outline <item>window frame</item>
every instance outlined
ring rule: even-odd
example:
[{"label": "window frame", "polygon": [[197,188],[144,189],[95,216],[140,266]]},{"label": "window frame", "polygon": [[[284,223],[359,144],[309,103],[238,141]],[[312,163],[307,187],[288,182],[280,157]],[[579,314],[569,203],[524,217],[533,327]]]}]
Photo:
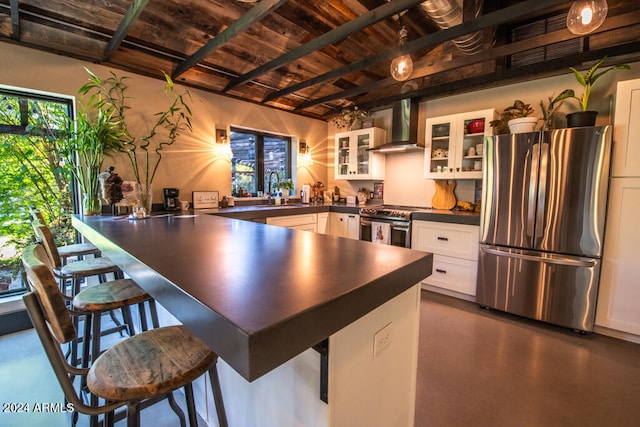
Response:
[{"label": "window frame", "polygon": [[[265,182],[267,178],[265,174],[264,141],[265,137],[281,139],[285,140],[288,148],[285,163],[285,167],[286,173],[284,177],[280,177],[281,180],[288,176],[295,184],[296,178],[294,175],[295,167],[295,160],[294,151],[297,138],[292,135],[250,128],[234,125],[230,125],[229,130],[230,131],[229,144],[231,144],[231,135],[233,132],[253,135],[255,137],[256,151],[256,158],[255,173],[257,177],[256,182],[256,192],[251,194],[256,197],[258,193],[265,193]],[[232,187],[230,192],[235,195]],[[233,177],[231,177],[232,186],[233,188]]]},{"label": "window frame", "polygon": [[[0,97],[11,97],[27,100],[27,106],[33,101],[57,103],[66,106],[67,113],[71,120],[73,125],[75,125],[76,109],[74,96],[32,89],[0,84]],[[27,108],[27,118],[23,117],[24,111],[20,112],[20,124],[16,125],[5,123],[0,123],[0,133],[10,135],[28,135],[27,128],[32,112]],[[11,304],[14,298],[26,292],[27,288],[22,277],[23,287],[19,288],[9,289],[0,292],[0,305]],[[79,212],[79,190],[73,177],[71,177],[71,207],[74,213]],[[4,311],[0,309],[0,315]]]}]

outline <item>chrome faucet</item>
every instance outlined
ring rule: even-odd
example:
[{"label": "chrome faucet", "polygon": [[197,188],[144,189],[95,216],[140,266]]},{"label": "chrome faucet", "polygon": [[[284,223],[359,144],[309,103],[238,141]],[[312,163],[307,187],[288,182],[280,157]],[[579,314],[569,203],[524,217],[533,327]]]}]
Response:
[{"label": "chrome faucet", "polygon": [[271,190],[272,182],[271,180],[274,173],[276,177],[277,189],[278,190],[279,190],[279,186],[280,180],[278,172],[274,170],[273,170],[268,173],[268,176],[267,198],[268,203],[270,202],[271,198]]}]

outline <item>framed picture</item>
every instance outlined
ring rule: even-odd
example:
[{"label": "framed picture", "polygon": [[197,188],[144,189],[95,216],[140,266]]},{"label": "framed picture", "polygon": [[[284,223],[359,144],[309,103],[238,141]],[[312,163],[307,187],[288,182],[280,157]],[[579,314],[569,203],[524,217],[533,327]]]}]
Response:
[{"label": "framed picture", "polygon": [[218,191],[192,191],[193,203],[193,209],[206,208],[218,208],[218,199],[219,195]]}]

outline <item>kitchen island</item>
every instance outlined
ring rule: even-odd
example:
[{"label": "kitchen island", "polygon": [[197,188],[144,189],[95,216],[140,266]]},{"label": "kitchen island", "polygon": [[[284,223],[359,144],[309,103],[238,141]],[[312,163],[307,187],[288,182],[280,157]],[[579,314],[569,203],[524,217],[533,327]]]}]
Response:
[{"label": "kitchen island", "polygon": [[[188,327],[220,355],[222,387],[231,425],[288,425],[283,423],[294,422],[298,425],[372,425],[372,421],[388,420],[391,425],[413,425],[419,313],[419,282],[431,273],[432,255],[428,253],[209,215],[161,215],[143,220],[130,220],[125,217],[73,217],[73,225],[137,282],[180,322]],[[310,348],[321,343],[328,344],[328,364],[321,368],[322,356]],[[318,395],[325,386],[327,405]],[[385,407],[374,413],[370,409],[371,404]]]}]

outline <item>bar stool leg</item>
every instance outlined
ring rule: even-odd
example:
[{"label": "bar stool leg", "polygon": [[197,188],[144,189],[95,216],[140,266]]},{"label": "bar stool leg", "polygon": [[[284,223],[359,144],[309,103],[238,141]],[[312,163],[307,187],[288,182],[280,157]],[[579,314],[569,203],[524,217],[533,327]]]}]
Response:
[{"label": "bar stool leg", "polygon": [[211,385],[218,421],[220,427],[228,427],[228,424],[222,395],[218,372],[217,371],[217,362],[209,371],[209,376],[211,381]]},{"label": "bar stool leg", "polygon": [[127,406],[127,427],[139,427],[140,423],[140,415],[139,408],[140,402],[130,402]]},{"label": "bar stool leg", "polygon": [[193,388],[191,383],[184,386],[184,388],[186,401],[189,420],[190,427],[197,426],[197,418],[194,401]]},{"label": "bar stool leg", "polygon": [[179,406],[176,401],[173,392],[171,392],[166,395],[170,406],[174,412],[179,418],[181,427],[186,427],[186,421],[184,413]]}]

